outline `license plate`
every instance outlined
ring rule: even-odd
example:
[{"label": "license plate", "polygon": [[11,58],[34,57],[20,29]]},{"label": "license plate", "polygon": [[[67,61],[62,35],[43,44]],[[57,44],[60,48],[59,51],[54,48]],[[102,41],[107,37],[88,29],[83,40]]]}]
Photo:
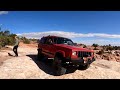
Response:
[{"label": "license plate", "polygon": [[84,61],[84,63],[87,63],[88,60],[87,57],[83,57]]},{"label": "license plate", "polygon": [[83,57],[84,60],[87,61],[87,57]]}]

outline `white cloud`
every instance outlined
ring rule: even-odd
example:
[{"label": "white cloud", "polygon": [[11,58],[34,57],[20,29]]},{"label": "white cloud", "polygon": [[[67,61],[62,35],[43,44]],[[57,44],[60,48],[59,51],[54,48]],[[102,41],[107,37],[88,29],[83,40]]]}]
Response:
[{"label": "white cloud", "polygon": [[79,37],[77,38],[82,37],[95,37],[108,38],[120,38],[120,34],[112,34],[98,33],[90,33],[86,34],[80,33],[71,32],[57,31],[47,31],[45,32],[40,32],[26,33],[18,34],[18,35],[27,37],[28,38],[37,38],[38,39],[44,36],[50,35],[54,35],[59,36],[70,38],[76,38]]},{"label": "white cloud", "polygon": [[8,11],[0,11],[0,15],[4,14],[8,14]]},{"label": "white cloud", "polygon": [[[28,38],[34,38],[39,39],[44,36],[52,35],[65,37],[73,39],[74,42],[81,43],[89,45],[93,45],[91,44],[96,43],[100,45],[109,45],[107,44],[115,45],[119,45],[120,47],[120,40],[118,41],[117,41],[120,37],[120,35],[118,34],[112,34],[98,33],[90,33],[86,34],[80,33],[71,32],[57,31],[48,31],[44,32],[36,32],[28,33],[16,34],[19,36],[24,36]],[[86,40],[82,39],[85,37],[89,38]],[[91,37],[96,37],[92,39],[93,40],[89,39]],[[98,37],[100,38],[97,38]]]},{"label": "white cloud", "polygon": [[91,40],[87,39],[89,40],[79,40],[78,42],[76,41],[78,43],[80,43],[88,45],[93,45],[91,44],[96,43],[100,45],[106,45],[110,44],[114,46],[118,46],[119,45],[120,47],[120,42],[119,42],[115,40],[111,40],[101,39],[95,39],[97,38]]}]

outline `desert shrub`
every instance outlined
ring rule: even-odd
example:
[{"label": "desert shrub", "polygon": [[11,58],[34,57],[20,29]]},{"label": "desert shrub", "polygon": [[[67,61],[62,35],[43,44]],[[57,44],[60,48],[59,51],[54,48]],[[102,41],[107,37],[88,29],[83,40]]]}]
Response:
[{"label": "desert shrub", "polygon": [[8,37],[8,45],[14,45],[15,43],[15,41],[13,37]]},{"label": "desert shrub", "polygon": [[120,46],[113,46],[113,50],[120,50]]},{"label": "desert shrub", "polygon": [[96,48],[100,45],[94,43],[92,46],[94,47],[94,50],[99,50]]},{"label": "desert shrub", "polygon": [[23,43],[28,44],[30,44],[30,40],[24,37],[20,38],[22,39]]},{"label": "desert shrub", "polygon": [[10,34],[10,31],[8,30],[4,30],[6,31],[0,31],[0,48],[5,47],[7,45],[13,45],[15,43],[14,36],[17,34]]},{"label": "desert shrub", "polygon": [[113,49],[113,47],[109,44],[108,46],[107,44],[106,50],[109,51],[109,50],[112,51]]},{"label": "desert shrub", "polygon": [[26,38],[23,42],[23,43],[28,44],[30,44],[30,41],[27,39]]},{"label": "desert shrub", "polygon": [[36,39],[32,38],[34,39],[29,39],[30,41],[37,42],[38,39]]},{"label": "desert shrub", "polygon": [[7,44],[6,37],[2,36],[0,36],[0,46],[3,47]]},{"label": "desert shrub", "polygon": [[1,44],[0,46],[0,50],[2,48]]},{"label": "desert shrub", "polygon": [[96,54],[102,55],[104,52],[104,50],[102,49]]}]

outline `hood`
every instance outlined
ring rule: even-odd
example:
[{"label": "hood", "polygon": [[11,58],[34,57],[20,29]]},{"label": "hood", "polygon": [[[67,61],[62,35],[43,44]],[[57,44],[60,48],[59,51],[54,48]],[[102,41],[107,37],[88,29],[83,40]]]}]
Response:
[{"label": "hood", "polygon": [[85,48],[81,48],[77,46],[74,46],[62,44],[54,44],[57,46],[70,49],[73,51],[84,51],[93,52],[93,50],[90,50]]}]

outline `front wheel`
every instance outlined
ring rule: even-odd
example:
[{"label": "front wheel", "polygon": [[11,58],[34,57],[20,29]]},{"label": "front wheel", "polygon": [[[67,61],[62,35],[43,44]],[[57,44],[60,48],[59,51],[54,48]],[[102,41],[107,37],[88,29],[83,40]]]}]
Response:
[{"label": "front wheel", "polygon": [[66,72],[66,68],[62,66],[62,62],[61,58],[56,56],[54,59],[53,64],[54,69],[55,67],[55,75],[57,76],[64,75]]},{"label": "front wheel", "polygon": [[71,67],[73,66],[67,68],[67,73],[73,73],[78,69],[75,67]]},{"label": "front wheel", "polygon": [[81,70],[85,70],[89,68],[90,66],[90,64],[83,64],[85,65],[80,65],[78,69]]}]

